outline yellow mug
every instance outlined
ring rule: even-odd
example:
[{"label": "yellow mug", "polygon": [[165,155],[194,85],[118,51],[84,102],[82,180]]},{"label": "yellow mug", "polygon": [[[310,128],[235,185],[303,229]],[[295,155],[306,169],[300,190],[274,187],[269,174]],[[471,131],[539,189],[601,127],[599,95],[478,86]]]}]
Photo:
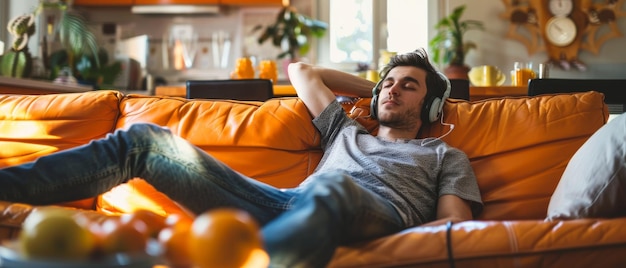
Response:
[{"label": "yellow mug", "polygon": [[477,66],[472,68],[468,74],[471,83],[475,86],[498,86],[502,84],[506,78],[502,73],[498,67],[491,65],[483,65],[481,66]]}]

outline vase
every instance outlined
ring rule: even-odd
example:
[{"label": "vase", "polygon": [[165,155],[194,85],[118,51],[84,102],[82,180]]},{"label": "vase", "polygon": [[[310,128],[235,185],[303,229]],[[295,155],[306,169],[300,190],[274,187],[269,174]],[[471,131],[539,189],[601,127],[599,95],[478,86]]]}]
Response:
[{"label": "vase", "polygon": [[448,79],[462,79],[469,80],[469,76],[468,74],[470,70],[470,67],[466,65],[448,65],[448,66],[444,68],[444,76],[445,74]]}]

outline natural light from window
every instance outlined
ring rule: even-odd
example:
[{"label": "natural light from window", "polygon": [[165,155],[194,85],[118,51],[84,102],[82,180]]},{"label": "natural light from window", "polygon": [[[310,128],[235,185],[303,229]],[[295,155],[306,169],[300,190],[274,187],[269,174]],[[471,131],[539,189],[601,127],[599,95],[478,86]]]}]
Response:
[{"label": "natural light from window", "polygon": [[353,62],[371,62],[373,56],[371,52],[373,48],[373,31],[372,22],[373,24],[372,0],[331,0],[330,9],[330,25],[332,25],[330,31],[330,59],[332,63]]},{"label": "natural light from window", "polygon": [[383,50],[401,53],[412,51],[419,47],[427,47],[428,42],[429,14],[429,1],[403,0],[319,0],[319,18],[329,22],[330,26],[326,36],[320,40],[318,59],[319,64],[354,72],[358,64],[367,64],[372,69],[377,66],[378,58]]}]

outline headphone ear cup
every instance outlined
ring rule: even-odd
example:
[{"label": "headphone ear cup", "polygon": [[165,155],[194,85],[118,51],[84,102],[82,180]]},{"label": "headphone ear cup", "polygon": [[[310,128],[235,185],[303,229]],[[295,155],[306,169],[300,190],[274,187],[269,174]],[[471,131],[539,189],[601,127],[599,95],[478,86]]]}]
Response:
[{"label": "headphone ear cup", "polygon": [[421,120],[424,122],[430,122],[430,116],[433,105],[434,99],[436,97],[429,95],[427,95],[421,110]]},{"label": "headphone ear cup", "polygon": [[373,119],[377,119],[377,110],[378,94],[374,94],[372,98],[370,104],[370,117]]},{"label": "headphone ear cup", "polygon": [[439,119],[441,103],[441,99],[437,97],[435,97],[432,101],[431,107],[430,107],[429,111],[428,118],[430,122],[434,122]]},{"label": "headphone ear cup", "polygon": [[372,98],[370,102],[370,117],[373,119],[377,119],[377,110],[378,106],[377,104],[380,91],[378,90],[383,80],[379,80],[373,88],[372,91]]}]

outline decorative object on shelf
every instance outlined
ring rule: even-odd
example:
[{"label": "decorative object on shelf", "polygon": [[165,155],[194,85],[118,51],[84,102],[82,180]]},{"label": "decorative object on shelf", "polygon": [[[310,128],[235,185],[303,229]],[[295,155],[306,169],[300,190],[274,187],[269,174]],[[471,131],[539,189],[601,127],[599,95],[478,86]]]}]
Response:
[{"label": "decorative object on shelf", "polygon": [[437,33],[429,42],[430,47],[434,62],[445,64],[444,73],[448,78],[455,79],[459,78],[464,79],[468,79],[468,74],[470,67],[465,64],[465,57],[469,50],[477,47],[474,42],[464,40],[464,34],[470,30],[484,30],[484,26],[482,22],[475,20],[460,20],[467,5],[461,5],[454,9],[451,14],[441,19],[435,26]]},{"label": "decorative object on shelf", "polygon": [[491,65],[484,65],[480,66],[476,66],[471,68],[468,74],[470,82],[475,86],[500,86],[506,81],[506,77],[502,71],[498,67]]},{"label": "decorative object on shelf", "polygon": [[625,0],[607,0],[603,3],[597,3],[591,0],[503,0],[506,10],[501,16],[505,19],[510,21],[509,29],[506,37],[516,40],[525,45],[529,54],[533,54],[545,50],[548,56],[547,63],[569,71],[572,67],[579,70],[586,70],[586,65],[577,58],[580,51],[586,50],[598,55],[601,46],[610,39],[623,36],[616,22],[618,18],[626,16],[626,12],[621,9]]},{"label": "decorative object on shelf", "polygon": [[273,84],[277,84],[278,82],[278,71],[275,60],[262,60],[259,64],[259,78],[263,79],[267,79],[271,80]]},{"label": "decorative object on shelf", "polygon": [[532,62],[515,62],[513,69],[511,72],[511,86],[527,86],[530,80],[536,78],[536,73],[534,70]]},{"label": "decorative object on shelf", "polygon": [[237,60],[235,68],[233,72],[231,72],[230,77],[232,79],[251,79],[255,77],[255,73],[253,65],[251,59],[247,57],[242,57]]},{"label": "decorative object on shelf", "polygon": [[295,8],[285,4],[278,14],[274,23],[268,26],[258,25],[252,31],[263,29],[262,33],[256,41],[260,44],[270,40],[274,46],[281,48],[284,51],[277,55],[278,60],[287,57],[294,60],[306,55],[309,51],[312,37],[320,38],[324,35],[328,27],[327,23],[311,18],[297,12]]},{"label": "decorative object on shelf", "polygon": [[32,67],[32,57],[29,51],[28,44],[29,39],[35,32],[35,16],[32,14],[24,14],[16,17],[9,21],[7,28],[8,32],[13,36],[13,43],[9,51],[6,52],[2,57],[0,63],[0,74],[4,76],[17,77],[29,77]]}]

